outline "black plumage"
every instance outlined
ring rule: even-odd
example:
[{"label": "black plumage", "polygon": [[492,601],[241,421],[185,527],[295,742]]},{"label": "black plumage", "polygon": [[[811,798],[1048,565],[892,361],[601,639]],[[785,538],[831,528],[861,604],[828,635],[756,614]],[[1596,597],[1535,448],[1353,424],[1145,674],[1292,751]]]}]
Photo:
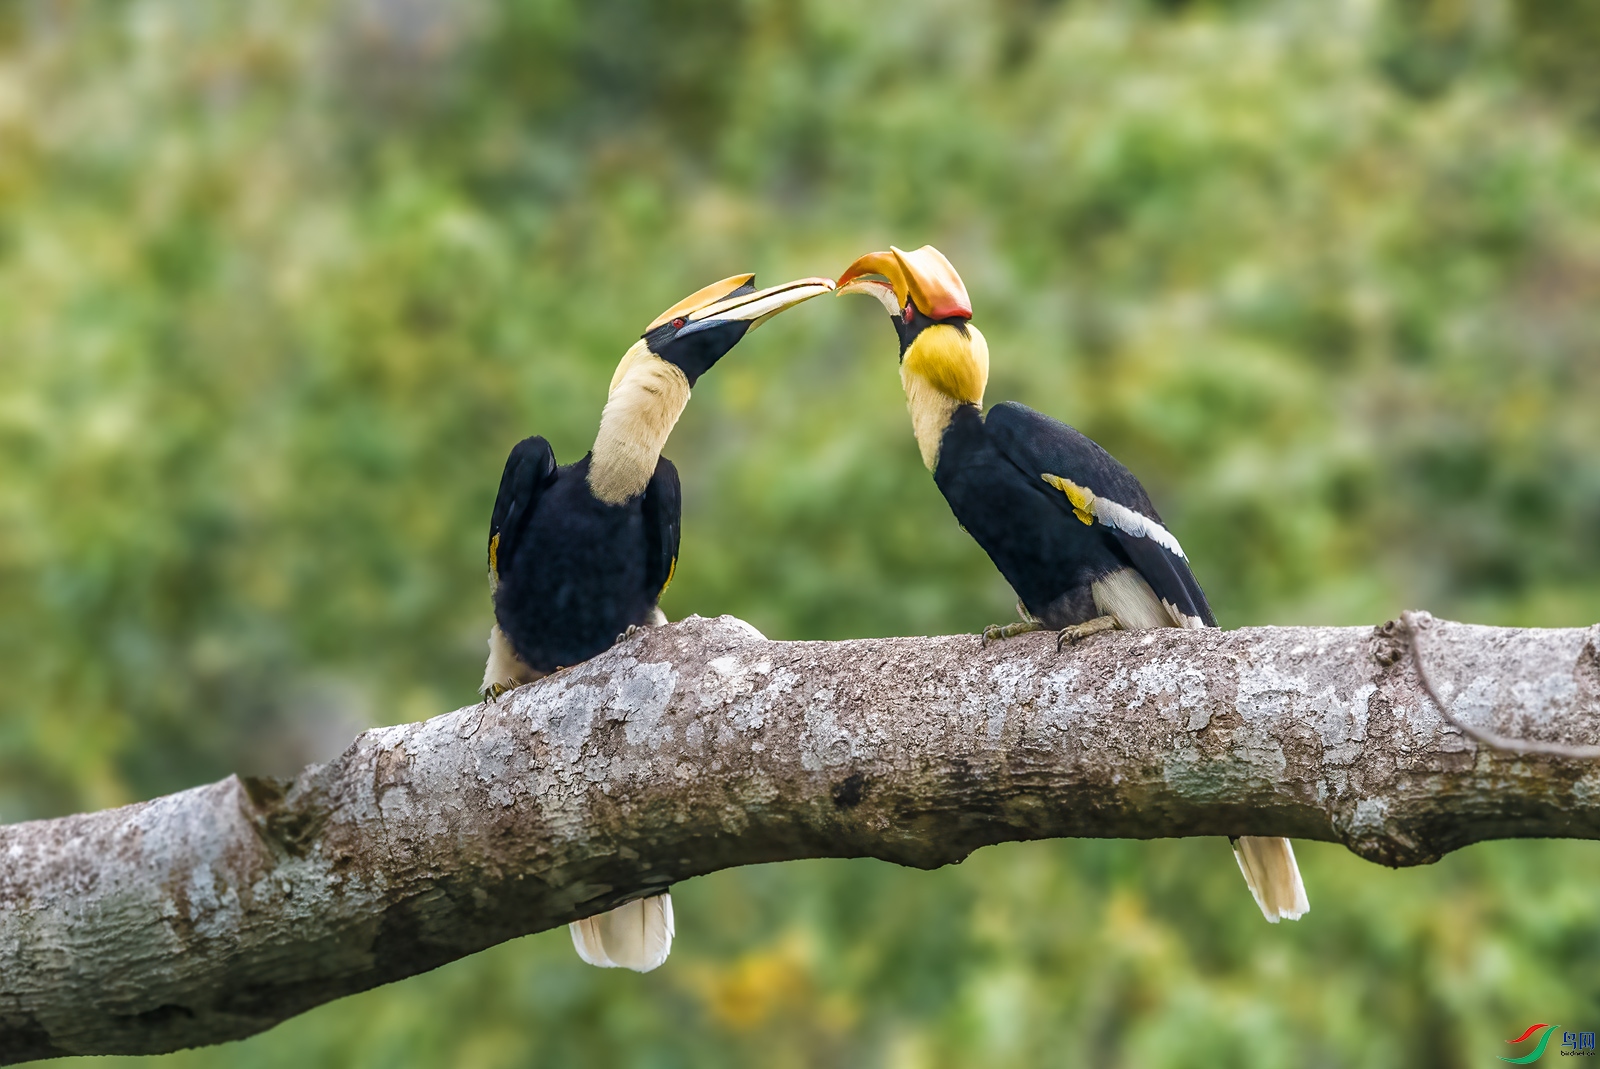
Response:
[{"label": "black plumage", "polygon": [[496,618],[517,656],[540,674],[578,663],[606,650],[630,626],[651,624],[675,563],[679,546],[681,495],[677,471],[670,461],[660,457],[644,493],[617,505],[596,499],[587,484],[591,456],[558,468],[549,442],[535,435],[517,444],[508,458],[493,513],[490,536]]},{"label": "black plumage", "polygon": [[[597,498],[589,480],[593,451],[574,463],[558,467],[550,444],[535,435],[517,444],[508,458],[491,519],[490,550],[495,617],[502,633],[521,662],[539,675],[582,662],[609,648],[630,627],[659,623],[658,601],[673,573],[679,548],[681,490],[677,470],[667,458],[657,456],[653,473],[641,493],[615,504]],[[751,324],[741,321],[688,325],[681,317],[659,325],[642,336],[646,353],[678,368],[689,386],[744,337]],[[748,282],[727,294],[727,300],[755,292]]]},{"label": "black plumage", "polygon": [[994,404],[985,419],[972,404],[957,407],[944,433],[934,477],[959,522],[991,557],[1031,616],[1055,630],[1099,616],[1091,589],[1094,583],[1128,567],[1139,573],[1162,601],[1209,627],[1216,621],[1186,559],[1153,539],[1103,522],[1084,523],[1066,494],[1045,480],[1047,474],[1072,481],[1160,526],[1161,520],[1140,482],[1101,446],[1072,427],[1013,401]]},{"label": "black plumage", "polygon": [[[1127,568],[1139,573],[1159,600],[1183,616],[1204,626],[1216,626],[1215,618],[1186,559],[1150,535],[1125,530],[1098,516],[1084,522],[1065,493],[1044,478],[1048,475],[1067,480],[1148,520],[1165,535],[1165,527],[1138,478],[1097,443],[1074,428],[1017,402],[1000,402],[984,416],[975,403],[956,404],[941,437],[934,477],[957,519],[995,563],[1030,616],[1047,627],[1058,630],[1103,615],[1093,595],[1093,585]],[[930,328],[949,327],[972,343],[974,330],[965,314],[935,320],[911,302],[891,318],[903,357]]]}]

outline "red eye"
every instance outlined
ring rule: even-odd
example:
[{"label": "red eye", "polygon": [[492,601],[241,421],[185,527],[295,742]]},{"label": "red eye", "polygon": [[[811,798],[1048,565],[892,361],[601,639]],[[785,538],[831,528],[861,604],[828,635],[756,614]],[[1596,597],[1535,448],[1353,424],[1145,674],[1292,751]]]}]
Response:
[{"label": "red eye", "polygon": [[683,318],[676,318],[671,321],[671,325],[675,330],[682,329],[685,325],[687,321]]},{"label": "red eye", "polygon": [[913,305],[909,300],[903,311],[903,318],[906,323],[910,323],[913,317]]}]

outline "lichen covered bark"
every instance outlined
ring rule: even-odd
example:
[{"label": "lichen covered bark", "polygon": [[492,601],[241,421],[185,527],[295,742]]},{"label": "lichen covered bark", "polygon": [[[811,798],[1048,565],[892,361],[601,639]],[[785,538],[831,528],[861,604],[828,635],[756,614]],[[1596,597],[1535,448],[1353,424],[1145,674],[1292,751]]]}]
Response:
[{"label": "lichen covered bark", "polygon": [[[340,758],[288,782],[234,779],[116,810],[0,828],[0,1063],[79,1053],[150,1053],[247,1036],[306,1009],[729,866],[800,858],[869,856],[923,868],[952,863],[986,843],[1059,836],[1281,835],[1338,842],[1389,866],[1424,863],[1475,840],[1521,836],[1600,837],[1600,764],[1490,751],[1448,726],[1418,687],[1403,629],[1275,628],[1108,633],[1057,653],[1053,634],[1027,635],[984,650],[974,635],[816,643],[768,642],[746,624],[727,617],[646,630],[605,654],[484,705],[361,735]],[[1600,738],[1600,630],[1513,630],[1435,623],[1423,633],[1433,683],[1461,720],[1507,735],[1585,744]]]}]

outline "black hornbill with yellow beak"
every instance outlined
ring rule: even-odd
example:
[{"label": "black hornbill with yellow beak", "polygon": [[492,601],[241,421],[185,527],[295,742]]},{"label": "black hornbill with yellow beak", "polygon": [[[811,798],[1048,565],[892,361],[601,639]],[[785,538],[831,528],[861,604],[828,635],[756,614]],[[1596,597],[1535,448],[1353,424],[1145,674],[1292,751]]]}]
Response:
[{"label": "black hornbill with yellow beak", "polygon": [[[757,291],[749,273],[708,285],[662,313],[627,351],[613,375],[593,450],[574,464],[558,466],[549,442],[535,435],[518,443],[508,457],[493,510],[488,543],[488,573],[495,614],[481,694],[488,698],[599,654],[637,627],[666,623],[657,603],[675,571],[679,546],[681,488],[675,466],[659,454],[699,378],[756,326],[777,313],[834,288],[830,278],[809,278]],[[648,971],[662,964],[670,950],[674,923],[669,893],[630,902],[569,926],[576,950],[589,964]]]},{"label": "black hornbill with yellow beak", "polygon": [[[1043,628],[1059,630],[1058,646],[1112,628],[1215,627],[1215,618],[1176,538],[1167,530],[1138,480],[1106,451],[1076,429],[1012,401],[981,410],[989,363],[987,343],[971,321],[972,309],[964,283],[948,260],[931,245],[911,252],[892,249],[860,256],[839,278],[837,293],[865,293],[878,299],[890,314],[899,339],[901,377],[921,455],[957,519],[989,556],[1018,595],[1024,621],[985,629],[985,642]],[[1283,838],[1243,837],[1233,840],[1235,856],[1252,893],[1268,921],[1299,918],[1309,907],[1290,842]]]}]

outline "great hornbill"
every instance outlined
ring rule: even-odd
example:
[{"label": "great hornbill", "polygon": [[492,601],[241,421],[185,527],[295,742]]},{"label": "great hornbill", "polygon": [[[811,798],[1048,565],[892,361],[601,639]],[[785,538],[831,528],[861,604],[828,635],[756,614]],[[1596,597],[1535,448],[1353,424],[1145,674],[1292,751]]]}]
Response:
[{"label": "great hornbill", "polygon": [[[488,698],[599,654],[635,628],[666,623],[657,602],[675,572],[679,547],[680,487],[677,470],[659,453],[685,406],[695,381],[756,326],[781,311],[834,288],[830,278],[809,278],[757,291],[751,274],[741,274],[704,287],[660,314],[625,354],[613,375],[593,450],[574,464],[558,466],[549,442],[535,435],[516,444],[507,460],[493,510],[488,542],[488,575],[495,613],[481,693]],[[590,965],[649,971],[664,962],[670,950],[674,924],[670,895],[662,892],[569,925],[576,951]]]},{"label": "great hornbill", "polygon": [[[964,283],[946,258],[930,245],[912,252],[874,252],[858,258],[839,278],[836,293],[865,293],[878,299],[889,312],[899,339],[901,377],[920,454],[960,524],[984,549],[1018,596],[1023,622],[985,628],[985,642],[1047,627],[1059,631],[1058,646],[1112,628],[1215,627],[1215,618],[1179,544],[1163,524],[1140,482],[1098,444],[1070,426],[1014,402],[994,404],[986,417],[980,412],[990,364],[987,343],[971,321],[972,309]],[[1290,842],[1280,837],[1241,837],[1232,840],[1236,859],[1250,890],[1268,921],[1301,917],[1309,907]]]}]

